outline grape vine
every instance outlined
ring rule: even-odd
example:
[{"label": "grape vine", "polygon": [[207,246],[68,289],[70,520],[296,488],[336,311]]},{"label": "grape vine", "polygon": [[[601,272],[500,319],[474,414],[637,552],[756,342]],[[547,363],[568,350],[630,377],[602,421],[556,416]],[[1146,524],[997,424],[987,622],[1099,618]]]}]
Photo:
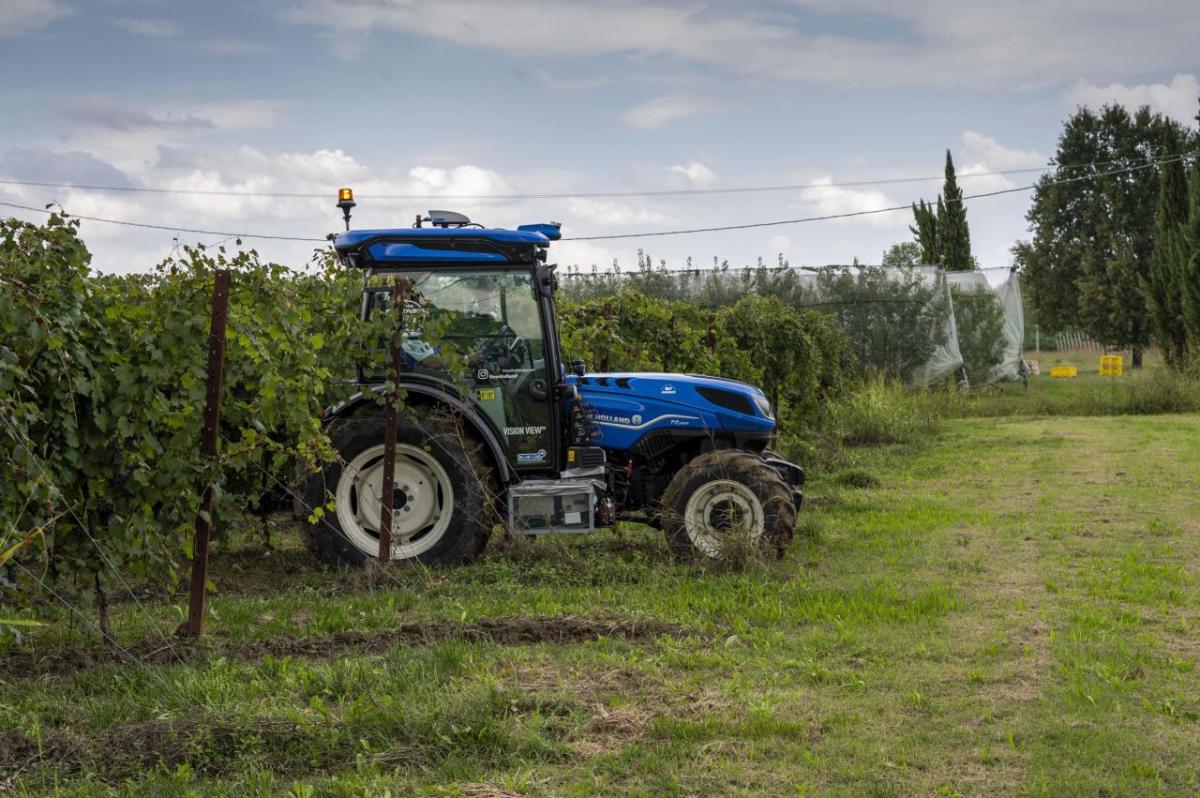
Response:
[{"label": "grape vine", "polygon": [[[336,456],[322,430],[320,411],[360,390],[353,382],[357,365],[377,359],[380,343],[393,334],[387,314],[368,324],[359,321],[362,276],[340,268],[327,250],[315,251],[310,269],[298,271],[261,260],[255,251],[222,246],[185,248],[146,274],[109,276],[94,272],[76,220],[57,214],[40,226],[13,220],[0,222],[0,462],[8,477],[0,482],[0,605],[34,604],[40,590],[51,589],[77,602],[103,605],[104,591],[127,578],[170,588],[189,554],[201,486],[212,484],[217,524],[253,507],[274,481],[293,484],[320,461]],[[818,411],[855,371],[854,358],[841,333],[822,314],[794,311],[777,299],[747,296],[713,313],[691,303],[630,290],[599,298],[560,301],[563,353],[598,369],[708,373],[744,379],[763,386],[782,415],[798,420]],[[214,464],[200,457],[197,444],[204,401],[205,358],[214,270],[232,270],[222,407],[220,456]]]}]

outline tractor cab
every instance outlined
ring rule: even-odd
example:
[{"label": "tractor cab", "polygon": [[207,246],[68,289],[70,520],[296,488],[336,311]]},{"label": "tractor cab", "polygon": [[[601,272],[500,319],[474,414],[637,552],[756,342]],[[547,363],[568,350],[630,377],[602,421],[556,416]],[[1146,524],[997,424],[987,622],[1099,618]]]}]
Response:
[{"label": "tractor cab", "polygon": [[[791,539],[804,471],[769,451],[777,427],[771,406],[759,388],[727,379],[677,374],[589,374],[580,366],[564,367],[555,306],[556,280],[547,250],[561,235],[558,223],[523,225],[514,230],[486,228],[453,211],[431,211],[411,228],[350,230],[353,193],[343,188],[338,202],[346,218],[346,232],[331,237],[341,263],[364,273],[361,322],[393,331],[399,315],[399,346],[382,343],[379,358],[358,368],[362,394],[325,412],[324,420],[340,457],[307,482],[310,506],[332,506],[335,512],[312,522],[310,540],[331,560],[359,562],[378,552],[385,485],[392,484],[392,557],[438,564],[471,560],[481,553],[495,523],[502,522],[512,534],[583,533],[627,519],[663,528],[672,549],[680,555],[718,556],[730,535],[745,535],[780,552]],[[384,479],[384,422],[372,392],[382,392],[393,370],[405,395],[403,414],[397,417],[393,479]]]},{"label": "tractor cab", "polygon": [[[557,474],[565,463],[563,399],[575,394],[564,382],[553,303],[554,267],[546,264],[548,243],[560,236],[556,225],[531,225],[509,231],[471,226],[464,215],[430,211],[433,226],[407,229],[349,231],[336,237],[334,245],[343,262],[366,273],[361,314],[364,322],[394,311],[395,296],[402,297],[404,378],[449,394],[477,409],[506,450],[507,467],[517,474]],[[376,386],[386,379],[386,359],[380,359],[375,367],[360,366],[359,382]]]}]

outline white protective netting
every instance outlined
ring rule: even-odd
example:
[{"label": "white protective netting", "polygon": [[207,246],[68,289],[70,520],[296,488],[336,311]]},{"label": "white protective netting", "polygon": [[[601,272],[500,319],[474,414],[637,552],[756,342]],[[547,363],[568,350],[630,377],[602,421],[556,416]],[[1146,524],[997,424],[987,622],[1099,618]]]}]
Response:
[{"label": "white protective netting", "polygon": [[873,371],[898,377],[911,387],[926,387],[956,375],[962,369],[963,359],[959,350],[955,314],[949,286],[941,270],[935,267],[900,269],[864,266],[834,266],[802,273],[799,279],[805,290],[799,306],[829,313],[838,323],[863,366]]},{"label": "white protective netting", "polygon": [[977,387],[1022,376],[1023,317],[1018,276],[1010,271],[947,272],[936,266],[898,267],[856,265],[815,268],[767,267],[737,269],[677,270],[644,268],[630,272],[584,273],[568,269],[565,280],[567,295],[576,298],[598,297],[628,288],[659,298],[685,301],[715,309],[736,303],[741,297],[751,293],[775,297],[796,310],[814,309],[832,315],[866,369],[900,379],[912,387],[925,387],[951,380],[963,387]]},{"label": "white protective netting", "polygon": [[954,301],[960,348],[971,386],[979,387],[1000,381],[1022,379],[1025,375],[1023,356],[1024,325],[1022,300],[1018,274],[1009,268],[958,272],[944,272]]}]

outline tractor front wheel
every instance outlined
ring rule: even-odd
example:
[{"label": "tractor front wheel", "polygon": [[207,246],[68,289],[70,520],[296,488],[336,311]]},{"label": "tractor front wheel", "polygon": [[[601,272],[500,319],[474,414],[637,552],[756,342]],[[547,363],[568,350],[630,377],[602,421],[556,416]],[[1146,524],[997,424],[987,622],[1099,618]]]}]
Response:
[{"label": "tractor front wheel", "polygon": [[727,555],[732,547],[746,545],[757,546],[780,555],[791,541],[796,521],[796,510],[791,491],[777,471],[754,453],[738,450],[716,450],[701,455],[690,462],[675,475],[662,496],[661,520],[669,545],[677,556],[718,559]]}]

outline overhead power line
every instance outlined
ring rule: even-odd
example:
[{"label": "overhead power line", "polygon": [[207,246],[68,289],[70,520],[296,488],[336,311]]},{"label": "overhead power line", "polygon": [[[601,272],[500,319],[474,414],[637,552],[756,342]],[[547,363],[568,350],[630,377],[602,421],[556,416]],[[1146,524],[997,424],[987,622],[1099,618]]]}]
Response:
[{"label": "overhead power line", "polygon": [[[785,184],[677,189],[530,193],[474,194],[359,194],[357,199],[382,201],[391,200],[418,201],[475,200],[533,200],[721,195],[726,194],[818,191],[834,188],[851,188],[939,181],[944,179],[944,175],[870,179],[845,182]],[[63,189],[100,192],[285,199],[329,199],[333,192],[282,192],[224,189],[174,188],[142,186],[122,186],[0,178],[0,185]],[[1048,164],[1044,166],[958,174],[958,180],[965,180],[1060,170],[1093,168],[1114,163],[1128,164],[1128,159],[1070,164]]]},{"label": "overhead power line", "polygon": [[[218,231],[181,227],[99,217],[85,215],[65,214],[81,220],[178,233],[185,233],[247,239],[248,238],[306,242],[323,242],[328,239],[310,237]],[[50,214],[55,212],[48,209],[1,201],[0,205],[39,213]]]},{"label": "overhead power line", "polygon": [[[911,209],[912,202],[904,204],[859,211],[759,222],[658,231],[563,237],[562,241],[587,241],[659,237],[754,229],[860,217]],[[1197,156],[1189,153],[1151,161],[1133,166],[987,192],[964,195],[961,201],[971,200],[1029,191],[1042,187],[1066,184],[1136,172],[1162,165],[1193,160]],[[219,236],[229,238],[274,240],[324,243],[327,238],[206,230],[92,216],[67,214],[81,220],[178,233]],[[0,201],[1,206],[52,215],[52,210],[15,203]]]},{"label": "overhead power line", "polygon": [[[660,237],[753,229],[859,217],[912,209],[912,202],[904,204],[860,211],[751,223],[647,232],[568,237],[563,237],[562,241],[586,241]],[[1060,185],[1133,172],[1166,164],[1190,160],[1195,156],[1186,154],[1130,167],[1057,180],[962,196],[961,202],[965,201],[1034,190],[1041,185]]]}]

